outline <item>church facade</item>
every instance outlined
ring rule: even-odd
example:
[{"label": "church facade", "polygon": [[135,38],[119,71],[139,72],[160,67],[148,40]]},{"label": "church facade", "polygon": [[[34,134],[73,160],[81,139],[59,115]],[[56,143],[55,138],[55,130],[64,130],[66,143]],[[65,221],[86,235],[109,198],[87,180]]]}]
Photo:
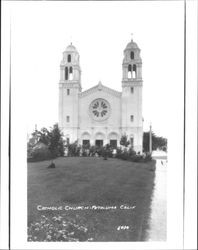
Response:
[{"label": "church facade", "polygon": [[114,147],[119,146],[122,135],[126,135],[131,145],[136,152],[142,152],[143,136],[142,102],[142,88],[143,84],[142,77],[142,60],[140,56],[140,49],[132,39],[124,50],[124,55],[122,65],[122,92],[117,91],[106,86],[100,82],[88,90],[82,91],[81,84],[81,70],[79,61],[80,57],[76,48],[71,43],[63,53],[63,58],[60,65],[59,98],[59,126],[61,129],[67,142],[71,143],[76,141],[81,145],[87,145],[85,144],[101,146],[108,144]]}]

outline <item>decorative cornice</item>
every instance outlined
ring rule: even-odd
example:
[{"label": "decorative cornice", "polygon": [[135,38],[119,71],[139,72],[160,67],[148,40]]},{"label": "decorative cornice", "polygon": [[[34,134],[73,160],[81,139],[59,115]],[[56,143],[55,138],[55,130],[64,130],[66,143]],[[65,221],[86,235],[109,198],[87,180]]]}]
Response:
[{"label": "decorative cornice", "polygon": [[142,86],[143,84],[143,83],[142,79],[137,79],[133,81],[129,80],[123,80],[122,83],[122,87],[126,87],[137,86]]},{"label": "decorative cornice", "polygon": [[136,130],[141,129],[144,127],[142,126],[124,126],[120,128],[122,129],[120,130],[124,130],[125,132],[130,130],[130,133],[133,129],[133,131]]},{"label": "decorative cornice", "polygon": [[141,59],[137,59],[131,60],[123,59],[122,67],[123,65],[123,67],[126,66],[128,67],[129,64],[134,65],[132,64],[136,64],[138,66],[142,66],[142,60]]},{"label": "decorative cornice", "polygon": [[79,88],[81,91],[81,85],[78,81],[68,82],[64,81],[60,81],[59,84],[59,88]]},{"label": "decorative cornice", "polygon": [[103,85],[101,84],[103,83],[99,82],[100,83],[95,86],[87,90],[80,93],[79,92],[79,97],[83,97],[89,95],[98,91],[103,91],[109,94],[113,95],[117,97],[121,97],[121,92],[117,91]]},{"label": "decorative cornice", "polygon": [[80,64],[76,62],[73,63],[71,62],[68,63],[67,61],[63,62],[65,61],[61,61],[60,68],[63,69],[66,67],[72,67],[76,69],[80,69]]},{"label": "decorative cornice", "polygon": [[76,84],[80,85],[80,84],[79,80],[61,80],[60,79],[59,84],[66,85],[72,85],[70,86],[74,85],[78,85]]}]

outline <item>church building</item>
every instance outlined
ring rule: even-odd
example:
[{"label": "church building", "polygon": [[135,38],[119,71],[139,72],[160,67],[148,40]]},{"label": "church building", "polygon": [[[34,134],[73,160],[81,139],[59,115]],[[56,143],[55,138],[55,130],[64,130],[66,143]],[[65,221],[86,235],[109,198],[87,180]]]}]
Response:
[{"label": "church building", "polygon": [[140,50],[137,44],[132,39],[124,49],[122,67],[122,92],[117,91],[104,85],[100,82],[96,85],[87,90],[82,91],[81,82],[81,77],[80,56],[76,48],[71,43],[63,53],[63,58],[60,65],[59,98],[59,126],[63,133],[67,142],[72,143],[76,141],[81,145],[96,145],[100,146],[108,144],[112,145],[113,147],[120,146],[120,140],[122,135],[126,135],[132,148],[137,152],[142,153],[143,135],[142,101],[142,87],[143,83],[142,78],[142,60],[140,56]]}]

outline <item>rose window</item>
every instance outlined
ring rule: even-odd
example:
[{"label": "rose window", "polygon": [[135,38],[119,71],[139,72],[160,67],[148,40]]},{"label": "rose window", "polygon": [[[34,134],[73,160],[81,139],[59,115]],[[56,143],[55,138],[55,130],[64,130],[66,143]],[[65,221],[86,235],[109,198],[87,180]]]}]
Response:
[{"label": "rose window", "polygon": [[106,100],[102,99],[97,99],[93,101],[90,106],[90,111],[91,115],[94,120],[104,120],[108,118],[110,113],[110,106],[108,102]]}]

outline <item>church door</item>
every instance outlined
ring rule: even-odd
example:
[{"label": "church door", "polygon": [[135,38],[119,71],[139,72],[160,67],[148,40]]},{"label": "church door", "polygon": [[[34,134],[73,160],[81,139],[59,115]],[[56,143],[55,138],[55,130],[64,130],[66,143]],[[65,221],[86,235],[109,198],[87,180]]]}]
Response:
[{"label": "church door", "polygon": [[89,147],[90,145],[90,140],[83,140],[82,142],[83,146],[85,146]]},{"label": "church door", "polygon": [[117,148],[117,140],[110,140],[110,146],[113,148]]},{"label": "church door", "polygon": [[96,146],[101,147],[103,146],[103,140],[96,140],[95,143]]}]

